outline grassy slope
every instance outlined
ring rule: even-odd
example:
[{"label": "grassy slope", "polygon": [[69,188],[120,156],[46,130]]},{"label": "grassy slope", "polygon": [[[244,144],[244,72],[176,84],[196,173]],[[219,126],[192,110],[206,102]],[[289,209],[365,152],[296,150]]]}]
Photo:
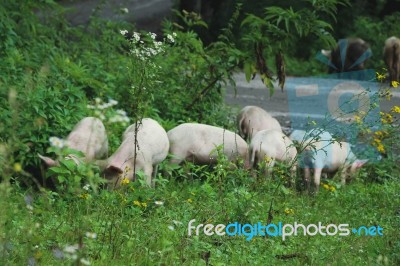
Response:
[{"label": "grassy slope", "polygon": [[[43,265],[70,264],[72,259],[60,260],[55,258],[53,252],[67,245],[83,243],[79,255],[92,261],[92,265],[149,265],[164,264],[205,265],[205,258],[209,255],[209,262],[213,265],[260,265],[264,264],[317,265],[323,264],[342,265],[371,265],[379,262],[394,265],[400,262],[400,236],[398,231],[400,223],[400,184],[396,181],[388,181],[384,184],[366,183],[358,180],[345,187],[338,187],[335,192],[322,189],[320,194],[315,197],[299,194],[290,189],[288,194],[279,189],[275,199],[272,223],[292,223],[297,222],[305,224],[315,223],[330,224],[350,223],[350,227],[378,225],[383,227],[384,236],[339,236],[329,237],[317,236],[313,237],[297,236],[283,241],[279,238],[254,237],[252,241],[246,241],[244,237],[214,236],[187,237],[187,224],[192,219],[196,219],[195,225],[200,223],[227,223],[237,221],[244,223],[266,222],[268,210],[276,182],[260,182],[256,184],[251,180],[244,180],[233,187],[233,180],[226,176],[228,185],[220,186],[215,180],[209,183],[196,181],[172,182],[155,190],[140,188],[138,184],[130,184],[121,190],[110,193],[103,190],[99,195],[91,194],[86,200],[79,195],[68,199],[54,195],[33,193],[33,212],[26,208],[25,196],[30,194],[13,186],[6,192],[6,186],[2,184],[2,191],[8,197],[1,197],[2,220],[7,220],[1,234],[3,247],[1,259],[13,265],[25,264],[29,258],[34,258]],[[97,232],[97,239],[90,239],[85,236],[85,232]],[[164,206],[155,206],[154,200],[164,201]],[[136,201],[147,202],[147,207],[139,207]],[[285,260],[276,257],[280,255],[294,256]],[[294,214],[286,214],[285,209],[292,209]],[[175,225],[174,220],[181,222]]]}]

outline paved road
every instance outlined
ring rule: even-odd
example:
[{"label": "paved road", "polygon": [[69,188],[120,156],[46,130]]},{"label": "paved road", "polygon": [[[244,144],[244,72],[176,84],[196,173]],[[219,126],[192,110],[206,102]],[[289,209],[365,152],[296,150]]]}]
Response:
[{"label": "paved road", "polygon": [[[346,121],[350,122],[354,121],[354,114],[350,110],[358,109],[361,110],[369,104],[374,103],[374,96],[379,89],[376,83],[334,79],[308,78],[288,77],[286,83],[283,93],[278,87],[272,97],[269,97],[269,90],[263,84],[257,76],[253,81],[247,82],[243,73],[237,73],[235,77],[237,88],[237,95],[232,87],[227,88],[225,100],[227,104],[241,108],[247,105],[254,105],[262,107],[278,119],[283,127],[289,128],[292,124],[293,128],[301,128],[309,121],[308,116],[312,120],[316,120],[318,124],[323,121],[327,113],[333,113],[341,118],[340,121]],[[393,96],[390,101],[383,99],[375,100],[379,107],[371,113],[370,119],[378,117],[379,111],[388,111],[395,105],[400,106],[400,88],[393,89]],[[352,96],[357,95],[364,90],[363,96],[358,96],[357,101],[350,105],[345,106],[344,103],[351,99]],[[338,110],[344,110],[340,115],[334,112]]]}]

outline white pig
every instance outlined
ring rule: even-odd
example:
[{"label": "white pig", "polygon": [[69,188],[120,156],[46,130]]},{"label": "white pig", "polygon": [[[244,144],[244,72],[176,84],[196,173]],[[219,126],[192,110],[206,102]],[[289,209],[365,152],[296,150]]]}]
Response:
[{"label": "white pig", "polygon": [[[146,177],[146,181],[149,186],[154,186],[154,180],[152,180],[152,175],[156,175],[157,166],[167,157],[169,148],[169,142],[166,131],[164,129],[157,121],[149,118],[145,118],[140,122],[138,124],[138,130],[136,136],[136,146],[135,142],[136,123],[128,127],[123,134],[123,141],[119,148],[114,153],[106,162],[106,166],[104,172],[107,179],[113,181],[115,185],[119,185],[122,178],[128,178],[129,180],[133,180],[135,175],[134,171],[143,170]],[[135,152],[136,154],[136,161],[135,158]]]},{"label": "white pig", "polygon": [[300,149],[303,149],[310,141],[314,142],[318,140],[327,141],[333,141],[333,136],[328,132],[320,128],[315,128],[307,131],[301,130],[295,130],[290,134],[289,138],[295,143],[297,142],[300,146],[301,145]]},{"label": "white pig", "polygon": [[[92,161],[96,159],[100,159],[107,156],[108,150],[108,140],[105,128],[101,120],[97,118],[93,117],[86,117],[77,123],[71,133],[67,137],[65,141],[65,146],[71,149],[74,149],[83,153],[85,156],[84,160],[88,162]],[[58,165],[57,161],[45,156],[39,155],[39,156],[49,167]],[[71,155],[69,157],[73,159],[75,162],[79,163],[79,160],[75,156]]]},{"label": "white pig", "polygon": [[291,140],[281,132],[277,130],[262,130],[257,133],[253,138],[250,144],[250,164],[253,168],[259,163],[264,161],[266,164],[266,168],[267,174],[270,174],[275,163],[275,161],[284,162],[291,165],[291,174],[293,178],[295,176],[296,168],[297,163],[295,162],[297,155],[297,151],[293,144]]},{"label": "white pig", "polygon": [[172,156],[171,162],[178,164],[185,160],[200,164],[215,164],[217,161],[217,156],[216,147],[222,145],[223,145],[223,153],[227,156],[228,160],[232,161],[238,158],[242,158],[245,162],[246,167],[248,164],[248,145],[241,137],[233,132],[217,127],[203,124],[189,123],[184,123],[170,130],[167,134],[170,141],[170,152]]},{"label": "white pig", "polygon": [[281,126],[280,126],[279,122],[268,113],[260,107],[254,106],[245,106],[240,112],[237,117],[237,124],[239,133],[243,138],[247,140],[251,140],[254,135],[259,131],[263,130],[274,129],[282,132]]},{"label": "white pig", "polygon": [[330,173],[332,172],[341,171],[341,180],[342,184],[345,184],[346,178],[349,174],[353,174],[358,169],[365,164],[369,160],[358,160],[352,151],[349,143],[345,142],[334,142],[321,140],[311,143],[313,144],[307,146],[303,154],[304,171],[305,181],[306,181],[308,190],[310,189],[310,169],[314,169],[314,179],[315,191],[318,192],[320,184],[321,173],[324,172]]}]

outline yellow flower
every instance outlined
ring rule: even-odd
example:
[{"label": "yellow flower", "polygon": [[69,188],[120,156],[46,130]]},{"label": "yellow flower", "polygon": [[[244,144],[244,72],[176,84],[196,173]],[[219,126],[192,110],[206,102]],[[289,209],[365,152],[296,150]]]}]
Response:
[{"label": "yellow flower", "polygon": [[294,214],[294,210],[290,208],[285,208],[284,212],[286,212],[284,213],[289,215],[290,214]]},{"label": "yellow flower", "polygon": [[135,205],[140,207],[141,205],[142,204],[138,201],[136,200],[132,203]]},{"label": "yellow flower", "polygon": [[355,114],[354,119],[357,124],[361,124],[362,122],[361,117],[357,115],[356,116]]},{"label": "yellow flower", "polygon": [[382,137],[383,136],[383,132],[381,131],[376,131],[374,134],[378,137]]},{"label": "yellow flower", "polygon": [[272,160],[271,159],[269,156],[265,156],[264,159],[265,162],[268,163]]},{"label": "yellow flower", "polygon": [[142,207],[147,208],[147,204],[148,203],[144,202],[140,205],[142,205]]},{"label": "yellow flower", "polygon": [[377,150],[382,153],[386,152],[385,151],[385,149],[383,145],[382,144],[378,144],[377,146]]},{"label": "yellow flower", "polygon": [[377,80],[381,82],[382,81],[385,79],[385,74],[381,74],[378,72],[376,72]]},{"label": "yellow flower", "polygon": [[130,183],[130,182],[128,178],[123,178],[121,182],[121,185],[126,185]]},{"label": "yellow flower", "polygon": [[322,184],[323,188],[328,190],[329,189],[329,185],[327,184]]},{"label": "yellow flower", "polygon": [[20,163],[14,163],[14,166],[13,167],[15,172],[21,172],[22,171],[22,167]]},{"label": "yellow flower", "polygon": [[88,199],[90,195],[87,193],[82,193],[79,197],[86,200],[87,199]]},{"label": "yellow flower", "polygon": [[399,86],[399,82],[395,81],[392,81],[391,83],[394,88],[397,88]]},{"label": "yellow flower", "polygon": [[395,106],[390,110],[395,113],[400,113],[400,106]]},{"label": "yellow flower", "polygon": [[333,186],[330,186],[329,189],[329,190],[333,192],[337,189]]},{"label": "yellow flower", "polygon": [[188,199],[187,200],[188,203],[192,203],[194,201],[190,198]]}]

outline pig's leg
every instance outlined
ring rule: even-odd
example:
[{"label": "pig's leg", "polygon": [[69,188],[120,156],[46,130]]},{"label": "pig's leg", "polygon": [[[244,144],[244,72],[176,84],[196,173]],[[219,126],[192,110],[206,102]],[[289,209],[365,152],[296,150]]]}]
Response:
[{"label": "pig's leg", "polygon": [[148,186],[153,187],[152,177],[153,167],[152,165],[149,165],[144,167],[144,173],[146,177],[146,181]]},{"label": "pig's leg", "polygon": [[315,192],[317,193],[319,190],[321,176],[322,170],[322,168],[318,167],[317,169],[317,166],[314,170],[314,178]]},{"label": "pig's leg", "polygon": [[308,193],[310,190],[310,178],[311,174],[310,173],[310,169],[309,167],[305,167],[304,170],[304,178],[307,188]]}]

